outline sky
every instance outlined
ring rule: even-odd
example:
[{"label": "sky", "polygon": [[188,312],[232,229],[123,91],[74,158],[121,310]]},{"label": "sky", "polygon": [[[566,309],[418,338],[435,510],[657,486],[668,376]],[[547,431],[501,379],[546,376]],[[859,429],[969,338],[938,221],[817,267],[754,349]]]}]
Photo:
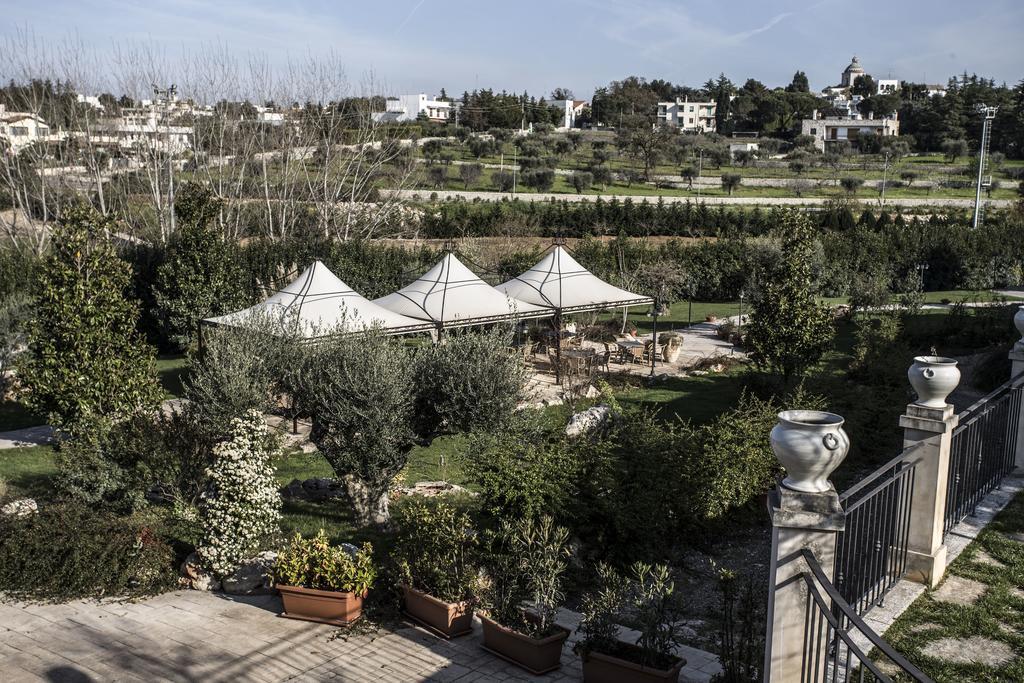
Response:
[{"label": "sky", "polygon": [[853,54],[874,77],[943,83],[952,75],[966,71],[1014,84],[1024,77],[1024,0],[891,0],[885,3],[838,0],[519,0],[499,3],[482,0],[391,0],[372,2],[345,0],[220,0],[212,3],[195,0],[46,0],[42,2],[5,1],[0,36],[29,33],[43,43],[71,37],[101,53],[126,43],[157,45],[169,55],[216,45],[242,57],[260,52],[272,64],[330,53],[341,59],[350,81],[365,80],[369,74],[385,95],[412,92],[437,93],[443,86],[450,95],[482,86],[546,96],[555,87],[570,88],[579,99],[589,99],[595,87],[633,74],[698,87],[721,72],[737,83],[753,77],[771,87],[788,83],[796,69],[806,71],[814,90],[836,83]]}]

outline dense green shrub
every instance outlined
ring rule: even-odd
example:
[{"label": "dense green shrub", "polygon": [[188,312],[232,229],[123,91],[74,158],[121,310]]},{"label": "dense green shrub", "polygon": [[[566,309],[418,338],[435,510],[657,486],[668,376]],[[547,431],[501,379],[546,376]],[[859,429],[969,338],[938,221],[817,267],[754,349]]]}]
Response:
[{"label": "dense green shrub", "polygon": [[480,500],[482,510],[493,518],[536,517],[543,514],[553,515],[559,522],[576,516],[572,509],[581,502],[578,495],[589,476],[587,469],[602,465],[601,450],[605,444],[565,439],[564,432],[551,433],[539,410],[525,410],[518,414],[507,430],[476,432],[461,457],[466,473],[481,484]]},{"label": "dense green shrub", "polygon": [[26,599],[63,601],[81,598],[151,594],[172,588],[175,582],[174,555],[152,524],[138,518],[124,517],[74,504],[43,505],[39,513],[24,518],[0,516],[0,584],[9,596]]},{"label": "dense green shrub", "polygon": [[6,393],[10,381],[6,371],[10,370],[17,354],[26,342],[26,328],[31,312],[31,298],[24,292],[14,292],[0,299],[0,398]]},{"label": "dense green shrub", "polygon": [[526,383],[528,378],[527,369],[520,356],[511,352],[512,330],[503,326],[489,330],[473,329],[446,333],[442,343],[419,349],[414,364],[415,410],[417,431],[423,435],[500,429],[509,423],[518,404],[524,400]]},{"label": "dense green shrub", "polygon": [[372,585],[377,574],[373,561],[373,551],[371,543],[365,543],[355,554],[350,554],[344,547],[330,545],[326,532],[322,527],[313,538],[304,538],[297,533],[286,548],[280,552],[275,565],[274,580],[276,584],[308,588],[318,590],[353,592],[362,596]]},{"label": "dense green shrub", "polygon": [[396,531],[393,556],[403,580],[413,587],[445,602],[459,602],[473,599],[478,576],[476,564],[478,536],[470,516],[448,501],[441,499],[434,500],[415,498],[402,507],[395,517]]},{"label": "dense green shrub", "polygon": [[166,248],[163,262],[157,270],[154,297],[163,327],[163,339],[175,350],[186,350],[195,342],[199,320],[235,310],[244,304],[239,285],[242,273],[233,247],[222,239],[215,225],[221,205],[209,188],[190,181],[179,192],[175,204],[179,227]]},{"label": "dense green shrub", "polygon": [[136,330],[139,309],[127,296],[132,268],[119,257],[107,235],[117,232],[118,224],[88,208],[74,207],[67,209],[53,241],[53,249],[40,268],[34,292],[33,317],[28,326],[29,351],[19,356],[19,378],[27,390],[26,403],[36,412],[48,415],[54,425],[72,431],[76,423],[85,418],[118,421],[154,407],[161,396],[154,372],[154,350],[141,339]]},{"label": "dense green shrub", "polygon": [[[506,518],[495,532],[489,534],[484,564],[488,580],[482,598],[492,620],[535,639],[550,636],[555,629],[555,617],[564,600],[563,580],[571,553],[568,542],[568,530],[555,524],[551,517]],[[525,601],[530,601],[530,619],[526,615],[522,606]]]}]

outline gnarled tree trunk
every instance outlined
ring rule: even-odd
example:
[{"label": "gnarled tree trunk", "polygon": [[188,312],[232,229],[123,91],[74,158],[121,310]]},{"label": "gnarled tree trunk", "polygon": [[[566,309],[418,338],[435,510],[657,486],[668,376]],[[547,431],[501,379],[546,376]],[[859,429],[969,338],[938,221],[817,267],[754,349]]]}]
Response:
[{"label": "gnarled tree trunk", "polygon": [[364,525],[372,524],[379,526],[386,525],[390,520],[388,492],[386,488],[382,491],[378,488],[350,474],[343,478],[348,495],[359,522]]}]

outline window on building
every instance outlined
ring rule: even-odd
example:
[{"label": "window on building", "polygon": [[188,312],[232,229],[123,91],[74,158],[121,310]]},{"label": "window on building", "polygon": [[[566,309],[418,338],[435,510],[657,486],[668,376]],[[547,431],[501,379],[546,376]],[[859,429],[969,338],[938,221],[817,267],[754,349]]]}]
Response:
[{"label": "window on building", "polygon": [[810,131],[810,135],[817,135],[817,129],[815,128],[811,128]]},{"label": "window on building", "polygon": [[688,121],[691,126],[694,122],[694,117],[689,117]]}]

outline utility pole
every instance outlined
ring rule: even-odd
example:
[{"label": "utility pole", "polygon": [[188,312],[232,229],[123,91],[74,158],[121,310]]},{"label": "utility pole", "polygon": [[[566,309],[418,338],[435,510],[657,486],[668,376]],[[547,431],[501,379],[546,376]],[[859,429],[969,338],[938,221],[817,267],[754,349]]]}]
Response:
[{"label": "utility pole", "polygon": [[887,178],[887,171],[890,157],[890,153],[887,151],[885,154],[885,161],[883,171],[883,178],[881,190],[881,195],[880,204],[884,207],[885,195],[886,184]]},{"label": "utility pole", "polygon": [[698,171],[697,178],[697,195],[698,199],[700,198],[701,186],[702,165],[703,157],[703,150],[702,147],[699,151]]},{"label": "utility pole", "polygon": [[978,157],[978,171],[976,185],[976,194],[972,227],[977,229],[982,218],[981,194],[983,187],[991,187],[991,177],[985,178],[984,174],[987,164],[988,150],[990,143],[991,126],[997,111],[997,107],[989,107],[979,103],[977,110],[984,115],[982,133]]},{"label": "utility pole", "polygon": [[[169,234],[174,234],[176,230],[176,214],[174,204],[174,180],[173,153],[171,143],[171,135],[168,127],[165,131],[165,140],[168,163],[168,197],[170,224]],[[176,85],[172,84],[168,89],[161,89],[155,84],[153,85],[155,104],[157,111],[157,118],[155,122],[156,132],[156,150],[159,155],[159,146],[160,124],[166,117],[168,101],[176,95]]]}]

